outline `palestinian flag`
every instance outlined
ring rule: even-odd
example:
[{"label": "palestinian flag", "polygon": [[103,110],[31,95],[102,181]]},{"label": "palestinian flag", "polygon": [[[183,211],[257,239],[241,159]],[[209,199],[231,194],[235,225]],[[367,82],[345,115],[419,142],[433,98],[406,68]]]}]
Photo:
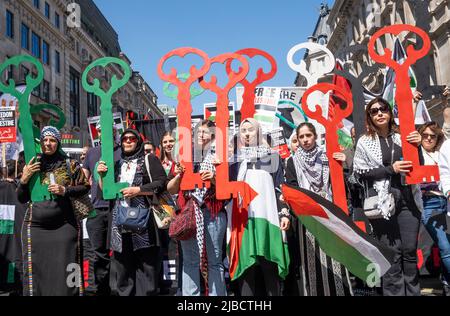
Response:
[{"label": "palestinian flag", "polygon": [[285,184],[283,187],[283,194],[284,198],[302,223],[315,237],[323,251],[329,256],[342,264],[353,274],[360,279],[369,283],[380,279],[390,268],[394,257],[394,253],[386,247],[365,233],[338,207],[331,202],[312,192]]},{"label": "palestinian flag", "polygon": [[21,204],[17,201],[16,186],[14,183],[10,183],[6,181],[0,181],[0,292],[13,292],[20,293],[21,281],[22,254],[21,243],[21,230],[23,223],[24,215],[26,211],[26,206]]},{"label": "palestinian flag", "polygon": [[[228,245],[227,250],[230,263],[230,275],[232,280],[236,280],[249,268],[258,262],[258,257],[263,257],[267,260],[277,264],[280,278],[285,279],[289,271],[289,267],[290,259],[287,244],[284,233],[280,230],[276,199],[275,193],[273,187],[273,182],[266,178],[246,176],[246,182],[249,187],[242,195],[242,201],[235,200],[227,205],[228,219],[228,230],[227,235]],[[254,192],[252,188],[259,188],[258,193]],[[268,173],[267,177],[272,177]],[[269,195],[273,195],[268,199]]]},{"label": "palestinian flag", "polygon": [[14,228],[15,210],[15,206],[13,205],[0,205],[0,235],[13,235],[14,233]]}]

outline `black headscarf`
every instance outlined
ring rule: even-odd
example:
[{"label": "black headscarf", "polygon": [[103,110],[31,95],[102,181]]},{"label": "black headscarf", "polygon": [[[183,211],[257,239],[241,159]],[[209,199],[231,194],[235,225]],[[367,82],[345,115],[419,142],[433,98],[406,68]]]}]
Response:
[{"label": "black headscarf", "polygon": [[[128,161],[136,159],[140,157],[144,156],[144,143],[138,131],[137,131],[133,129],[126,129],[123,133],[120,139],[120,143],[122,147],[122,149],[121,158]],[[131,133],[137,137],[138,141],[136,147],[134,151],[130,153],[126,153],[123,149],[123,138],[125,134],[130,133]]]}]

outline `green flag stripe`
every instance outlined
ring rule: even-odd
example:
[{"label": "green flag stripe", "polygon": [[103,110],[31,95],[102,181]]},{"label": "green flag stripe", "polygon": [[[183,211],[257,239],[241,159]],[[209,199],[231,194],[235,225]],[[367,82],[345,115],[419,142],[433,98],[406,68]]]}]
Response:
[{"label": "green flag stripe", "polygon": [[14,221],[10,220],[0,220],[0,235],[13,235],[14,233]]},{"label": "green flag stripe", "polygon": [[267,219],[259,218],[249,218],[248,222],[243,235],[242,245],[239,253],[238,264],[233,280],[235,280],[241,276],[245,271],[248,268],[255,264],[258,256],[263,257],[267,260],[276,263],[278,266],[278,274],[283,279],[287,276],[290,259],[287,244],[284,244],[282,240],[282,234],[279,227],[270,223]]},{"label": "green flag stripe", "polygon": [[15,283],[15,263],[11,263],[8,266],[7,284],[11,284]]},{"label": "green flag stripe", "polygon": [[314,217],[308,216],[298,216],[300,220],[311,233],[315,236],[320,236],[318,239],[320,247],[326,254],[342,264],[354,275],[364,281],[367,281],[373,274],[375,270],[370,269],[373,262],[343,240],[337,235],[315,219]]}]

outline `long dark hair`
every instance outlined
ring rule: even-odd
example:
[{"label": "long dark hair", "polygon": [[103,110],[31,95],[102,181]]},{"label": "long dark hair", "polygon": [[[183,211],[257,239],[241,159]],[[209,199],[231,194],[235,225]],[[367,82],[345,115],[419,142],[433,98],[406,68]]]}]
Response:
[{"label": "long dark hair", "polygon": [[171,131],[166,131],[163,135],[160,142],[160,161],[162,162],[166,159],[166,155],[165,151],[163,147],[163,141],[166,136],[169,136],[175,139],[173,136],[173,132]]},{"label": "long dark hair", "polygon": [[376,98],[369,102],[369,103],[366,108],[365,113],[367,133],[367,135],[373,137],[378,133],[378,129],[374,123],[373,122],[372,117],[370,113],[370,109],[374,104],[379,103],[388,107],[390,116],[389,127],[389,133],[394,132],[398,132],[398,129],[396,123],[395,125],[394,115],[391,106],[388,101],[380,97],[376,97]]}]

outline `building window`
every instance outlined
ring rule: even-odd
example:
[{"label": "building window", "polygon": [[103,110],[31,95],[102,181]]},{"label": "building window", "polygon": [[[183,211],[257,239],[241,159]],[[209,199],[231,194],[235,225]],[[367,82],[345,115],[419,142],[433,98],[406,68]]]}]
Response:
[{"label": "building window", "polygon": [[40,0],[33,0],[34,7],[38,9],[40,9]]},{"label": "building window", "polygon": [[9,81],[9,79],[14,79],[13,76],[14,78],[13,73],[13,65],[10,65],[8,68],[6,73],[7,75],[6,81]]},{"label": "building window", "polygon": [[29,73],[29,69],[26,67],[22,65],[21,64],[20,73],[20,79],[21,81],[25,81],[27,76]]},{"label": "building window", "polygon": [[97,116],[98,103],[97,100],[98,102],[97,96],[91,93],[87,93],[87,105],[88,105],[87,109],[88,113],[88,117],[92,117]]},{"label": "building window", "polygon": [[28,26],[22,23],[21,30],[21,45],[23,49],[29,50],[30,48],[29,38],[30,30]]},{"label": "building window", "polygon": [[56,28],[60,29],[60,16],[59,14],[55,12],[54,19],[54,24]]},{"label": "building window", "polygon": [[36,33],[32,32],[32,55],[38,58],[42,57],[41,56],[41,49],[40,47],[41,43],[41,39]]},{"label": "building window", "polygon": [[55,88],[55,100],[59,102],[57,103],[61,103],[61,92],[60,88],[56,87]]},{"label": "building window", "polygon": [[49,44],[45,41],[43,41],[43,44],[42,49],[43,47],[42,55],[43,63],[47,65],[49,65],[50,61],[50,53]]},{"label": "building window", "polygon": [[72,68],[70,68],[70,125],[73,127],[77,126],[78,128],[80,125],[80,91],[79,86],[80,78],[80,74],[77,72]]},{"label": "building window", "polygon": [[50,85],[48,81],[44,80],[43,82],[42,97],[42,98],[44,101],[49,103],[50,101]]},{"label": "building window", "polygon": [[60,57],[60,53],[59,52],[55,50],[55,70],[57,74],[61,73]]},{"label": "building window", "polygon": [[[32,92],[33,95],[39,98],[41,97],[41,85],[43,84],[41,84],[37,86]],[[33,78],[36,78],[37,76],[37,74],[33,74]]]},{"label": "building window", "polygon": [[45,4],[44,13],[47,18],[50,19],[50,6],[48,2],[45,2]]},{"label": "building window", "polygon": [[14,15],[8,10],[6,10],[6,36],[12,39],[14,38]]}]

